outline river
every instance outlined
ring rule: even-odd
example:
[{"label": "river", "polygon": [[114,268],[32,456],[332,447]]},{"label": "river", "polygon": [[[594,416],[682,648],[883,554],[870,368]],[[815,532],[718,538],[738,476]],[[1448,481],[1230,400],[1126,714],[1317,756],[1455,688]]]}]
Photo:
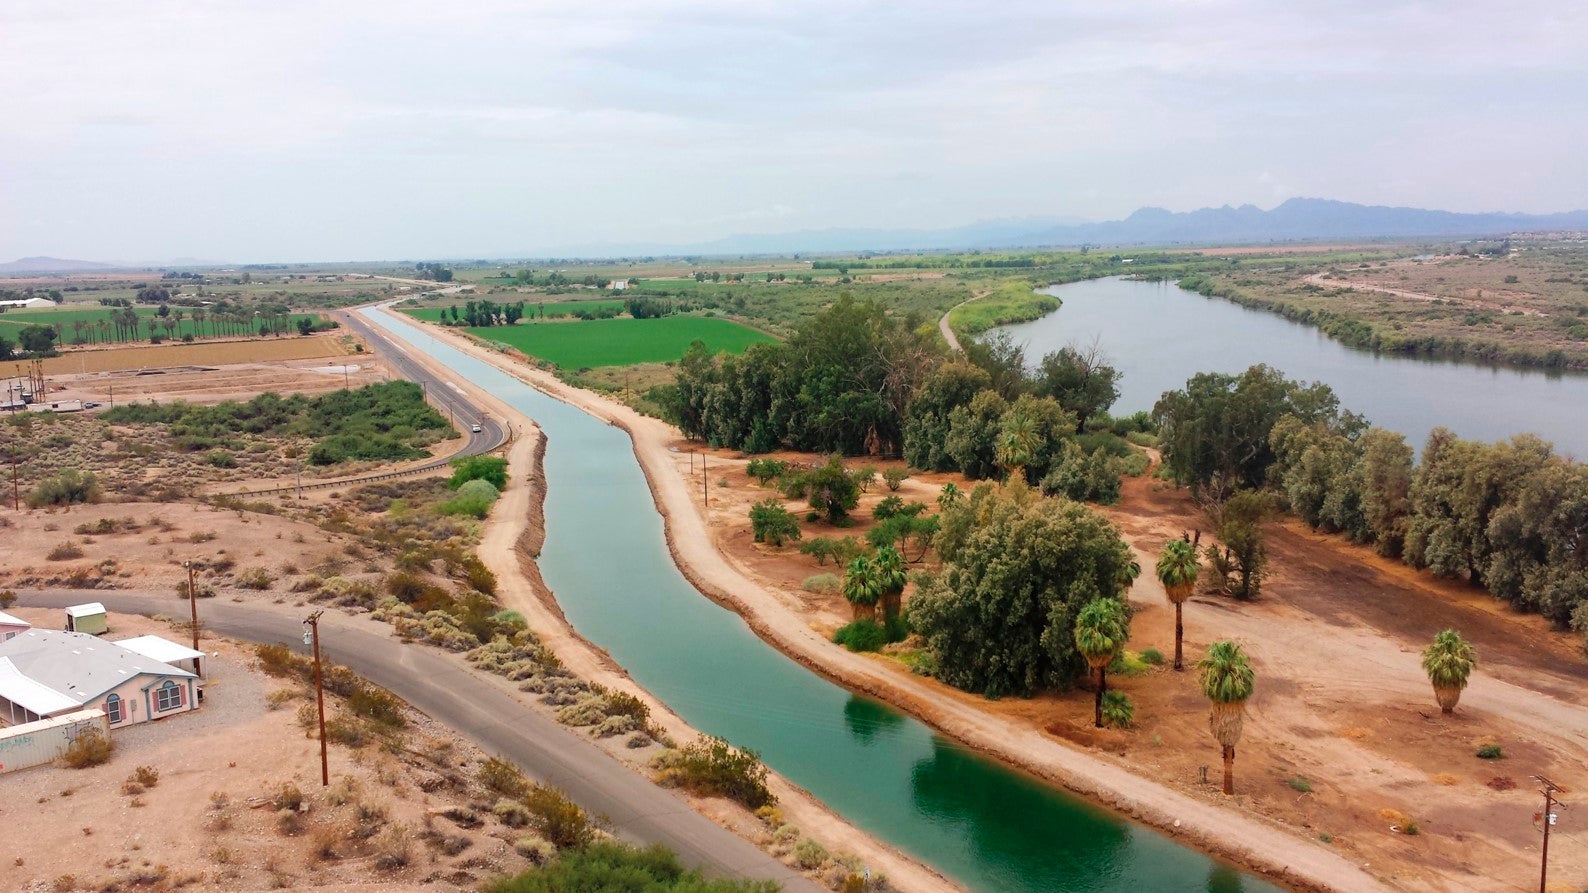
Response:
[{"label": "river", "polygon": [[1079,282],[1042,289],[1063,301],[1060,310],[1033,322],[996,328],[1026,346],[1029,362],[1073,342],[1090,343],[1094,338],[1123,375],[1115,415],[1151,409],[1163,392],[1180,388],[1197,372],[1237,373],[1259,362],[1275,367],[1291,378],[1329,383],[1346,408],[1364,415],[1371,423],[1400,432],[1420,451],[1430,429],[1442,425],[1464,437],[1492,441],[1531,431],[1555,443],[1561,452],[1588,459],[1588,375],[1377,354],[1348,348],[1309,326],[1216,298],[1205,297],[1170,283],[1109,278]]},{"label": "river", "polygon": [[574,628],[611,654],[640,683],[696,728],[759,752],[768,766],[809,791],[850,822],[977,891],[1036,891],[1278,893],[1275,886],[941,737],[918,721],[876,701],[858,697],[794,662],[755,636],[742,619],[703,596],[677,569],[665,544],[664,527],[627,434],[385,314],[365,309],[365,317],[536,420],[546,434],[546,538],[538,565]]}]

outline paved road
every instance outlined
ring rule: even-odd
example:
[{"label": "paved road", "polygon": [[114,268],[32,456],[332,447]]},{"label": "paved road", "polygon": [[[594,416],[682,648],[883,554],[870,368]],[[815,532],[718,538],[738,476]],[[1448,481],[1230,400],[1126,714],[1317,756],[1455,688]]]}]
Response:
[{"label": "paved road", "polygon": [[[684,801],[608,755],[585,736],[564,727],[428,647],[401,644],[383,623],[328,612],[321,620],[322,646],[338,661],[473,741],[487,752],[513,761],[534,778],[558,786],[590,812],[609,818],[613,832],[630,841],[664,844],[710,876],[778,879],[790,893],[816,893],[820,888],[770,856],[691,809]],[[203,628],[225,636],[257,642],[285,643],[302,653],[303,610],[264,604],[237,604],[214,599],[199,602]],[[55,590],[18,593],[21,606],[62,608],[89,600],[102,602],[113,612],[185,616],[187,604],[174,596],[97,590]]]},{"label": "paved road", "polygon": [[371,326],[357,310],[337,312],[337,316],[342,323],[377,348],[398,375],[423,386],[429,398],[451,413],[455,425],[467,431],[472,424],[481,424],[482,432],[471,432],[469,442],[458,455],[473,455],[497,448],[506,438],[505,422],[486,415],[458,390],[420,364],[409,358],[398,343],[377,327]]}]

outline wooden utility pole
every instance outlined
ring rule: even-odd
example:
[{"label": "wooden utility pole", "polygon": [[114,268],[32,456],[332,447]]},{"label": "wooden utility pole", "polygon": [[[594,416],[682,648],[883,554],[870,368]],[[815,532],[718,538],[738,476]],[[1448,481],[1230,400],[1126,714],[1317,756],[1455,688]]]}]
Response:
[{"label": "wooden utility pole", "polygon": [[322,776],[322,787],[329,786],[328,755],[325,721],[323,675],[318,627],[318,623],[323,611],[315,611],[304,622],[306,629],[304,638],[306,646],[312,642],[314,661]]},{"label": "wooden utility pole", "polygon": [[1545,799],[1545,806],[1542,816],[1542,835],[1541,872],[1539,889],[1540,893],[1547,893],[1548,850],[1551,827],[1555,820],[1554,806],[1561,804],[1554,797],[1554,793],[1566,793],[1565,789],[1560,787],[1546,778],[1538,775],[1531,776],[1542,785],[1541,792]]},{"label": "wooden utility pole", "polygon": [[[184,560],[183,565],[187,572],[188,580],[188,594],[191,611],[191,624],[193,647],[195,651],[201,650],[199,646],[199,622],[197,612],[197,606],[198,594],[194,583],[195,571],[191,560]],[[195,672],[202,677],[201,659],[195,658]]]}]

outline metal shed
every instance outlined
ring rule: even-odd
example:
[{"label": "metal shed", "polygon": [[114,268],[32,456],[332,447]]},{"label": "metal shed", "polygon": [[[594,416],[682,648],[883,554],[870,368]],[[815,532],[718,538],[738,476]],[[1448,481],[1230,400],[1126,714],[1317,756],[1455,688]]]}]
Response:
[{"label": "metal shed", "polygon": [[72,632],[78,632],[99,635],[109,631],[107,612],[101,603],[93,602],[65,608],[66,618],[65,630]]}]

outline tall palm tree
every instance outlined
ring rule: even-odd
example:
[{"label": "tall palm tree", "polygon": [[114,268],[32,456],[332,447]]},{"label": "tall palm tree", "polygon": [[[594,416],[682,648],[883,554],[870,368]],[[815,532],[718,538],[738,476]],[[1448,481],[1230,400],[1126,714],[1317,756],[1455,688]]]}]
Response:
[{"label": "tall palm tree", "polygon": [[902,594],[907,582],[907,573],[904,560],[897,550],[891,546],[885,546],[878,549],[871,563],[871,568],[880,594],[884,623],[899,614],[902,600]]},{"label": "tall palm tree", "polygon": [[1128,618],[1123,603],[1113,598],[1099,597],[1086,604],[1078,614],[1074,635],[1077,648],[1089,665],[1098,675],[1095,703],[1095,724],[1099,729],[1103,726],[1102,707],[1106,686],[1106,668],[1122,651],[1129,635]]},{"label": "tall palm tree", "polygon": [[869,559],[862,555],[852,560],[846,570],[842,585],[842,593],[852,606],[852,618],[857,620],[874,615],[875,606],[881,594],[878,578]]},{"label": "tall palm tree", "polygon": [[1443,714],[1451,714],[1458,703],[1462,690],[1467,686],[1470,675],[1476,663],[1475,650],[1455,630],[1447,629],[1437,634],[1432,644],[1422,652],[1422,665],[1433,686],[1437,701]]},{"label": "tall palm tree", "polygon": [[1173,539],[1166,544],[1159,557],[1156,567],[1157,576],[1164,587],[1167,598],[1174,606],[1176,615],[1175,628],[1175,643],[1173,668],[1177,671],[1183,671],[1183,630],[1182,607],[1194,590],[1200,570],[1200,560],[1196,549],[1190,542],[1183,539]]},{"label": "tall palm tree", "polygon": [[1016,412],[1006,418],[1000,431],[997,448],[998,461],[1006,470],[1011,480],[1018,478],[1024,483],[1024,469],[1033,460],[1040,438],[1033,420],[1023,412]]},{"label": "tall palm tree", "polygon": [[1233,795],[1233,765],[1236,747],[1242,735],[1246,702],[1254,693],[1255,673],[1240,645],[1229,641],[1219,641],[1212,644],[1198,665],[1201,687],[1211,703],[1210,730],[1222,746],[1224,766],[1223,793]]}]

